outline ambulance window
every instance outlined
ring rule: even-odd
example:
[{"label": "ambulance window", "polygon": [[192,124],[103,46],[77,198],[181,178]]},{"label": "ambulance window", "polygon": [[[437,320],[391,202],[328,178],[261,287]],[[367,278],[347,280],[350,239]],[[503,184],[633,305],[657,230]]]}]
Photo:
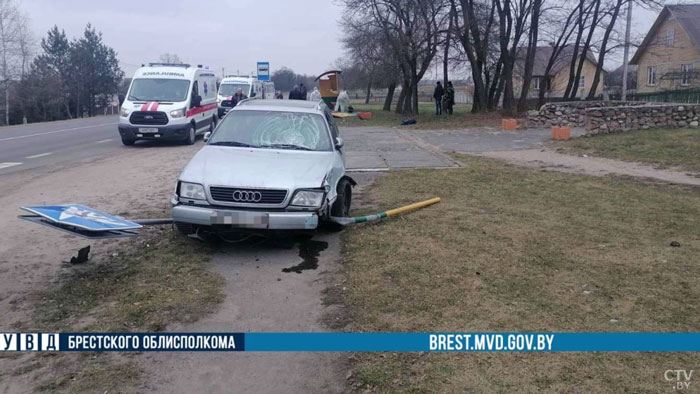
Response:
[{"label": "ambulance window", "polygon": [[198,91],[199,91],[198,86],[198,81],[194,81],[192,90],[190,106],[192,109],[195,105],[195,101],[194,98],[199,94]]}]

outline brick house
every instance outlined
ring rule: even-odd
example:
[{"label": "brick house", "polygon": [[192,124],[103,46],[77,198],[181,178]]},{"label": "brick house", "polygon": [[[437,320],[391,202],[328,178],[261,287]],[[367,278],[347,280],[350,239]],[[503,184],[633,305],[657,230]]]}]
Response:
[{"label": "brick house", "polygon": [[700,4],[689,4],[685,5],[668,5],[664,7],[631,60],[630,64],[638,66],[637,81],[637,92],[642,93],[681,89],[693,87],[700,87],[700,26]]}]

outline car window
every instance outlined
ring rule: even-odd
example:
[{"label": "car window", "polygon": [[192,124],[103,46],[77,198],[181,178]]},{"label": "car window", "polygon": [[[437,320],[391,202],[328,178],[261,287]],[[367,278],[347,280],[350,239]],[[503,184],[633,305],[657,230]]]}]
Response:
[{"label": "car window", "polygon": [[245,146],[257,148],[292,149],[319,151],[332,151],[332,146],[327,127],[321,115],[312,113],[307,113],[280,111],[236,110],[230,112],[222,121],[210,139],[209,144],[216,145]]},{"label": "car window", "polygon": [[339,135],[339,131],[332,115],[327,109],[324,113],[330,127],[331,135],[333,139],[334,142]]}]

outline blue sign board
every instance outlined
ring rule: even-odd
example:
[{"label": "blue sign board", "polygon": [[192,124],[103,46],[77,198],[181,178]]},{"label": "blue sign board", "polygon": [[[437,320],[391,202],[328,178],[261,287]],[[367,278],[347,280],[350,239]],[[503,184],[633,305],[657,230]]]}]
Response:
[{"label": "blue sign board", "polygon": [[257,65],[257,74],[258,80],[263,81],[269,81],[270,79],[270,73],[269,62],[258,62]]},{"label": "blue sign board", "polygon": [[136,223],[78,204],[69,204],[67,205],[38,206],[22,207],[22,209],[40,216],[53,222],[78,228],[89,231],[129,230],[141,228],[142,226]]}]

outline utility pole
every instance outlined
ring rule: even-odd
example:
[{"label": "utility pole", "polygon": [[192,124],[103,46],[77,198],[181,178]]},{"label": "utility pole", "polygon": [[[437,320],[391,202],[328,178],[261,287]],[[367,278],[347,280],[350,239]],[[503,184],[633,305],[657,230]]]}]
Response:
[{"label": "utility pole", "polygon": [[625,36],[624,59],[623,70],[622,93],[621,101],[626,101],[627,97],[627,90],[628,68],[629,55],[630,37],[631,30],[632,12],[632,4],[633,0],[628,0],[627,19],[626,31]]}]

